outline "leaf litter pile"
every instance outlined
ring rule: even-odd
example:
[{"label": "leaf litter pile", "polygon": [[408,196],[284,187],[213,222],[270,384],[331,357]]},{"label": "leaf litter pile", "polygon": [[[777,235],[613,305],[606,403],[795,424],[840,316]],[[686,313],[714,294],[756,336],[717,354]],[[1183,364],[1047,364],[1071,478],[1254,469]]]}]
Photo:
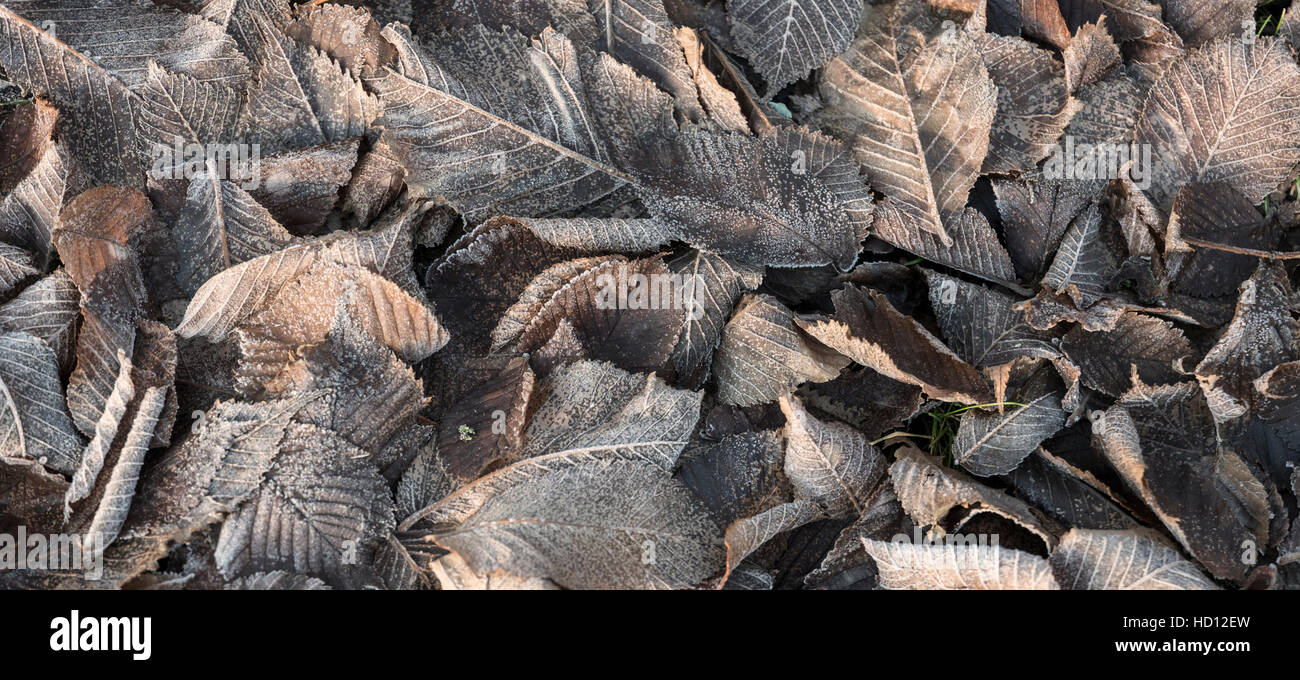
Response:
[{"label": "leaf litter pile", "polygon": [[[0,560],[3,588],[257,589],[266,588],[1191,589],[1300,587],[1300,332],[1294,268],[1300,246],[1300,20],[1250,0],[450,0],[288,4],[287,0],[7,0],[0,8]],[[14,536],[70,536],[88,561],[79,568],[31,550],[15,565]]]}]

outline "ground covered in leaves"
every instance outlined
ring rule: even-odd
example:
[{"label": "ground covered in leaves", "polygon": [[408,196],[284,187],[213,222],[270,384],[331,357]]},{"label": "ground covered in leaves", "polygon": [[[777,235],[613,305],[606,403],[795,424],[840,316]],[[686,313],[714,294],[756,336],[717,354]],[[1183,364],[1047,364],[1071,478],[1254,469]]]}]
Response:
[{"label": "ground covered in leaves", "polygon": [[[7,0],[0,8],[0,588],[240,588],[1215,589],[1300,587],[1300,299],[1294,291],[1300,247],[1300,19],[1253,0],[391,0],[294,4],[286,0]],[[14,536],[71,537],[82,567],[15,545]]]}]

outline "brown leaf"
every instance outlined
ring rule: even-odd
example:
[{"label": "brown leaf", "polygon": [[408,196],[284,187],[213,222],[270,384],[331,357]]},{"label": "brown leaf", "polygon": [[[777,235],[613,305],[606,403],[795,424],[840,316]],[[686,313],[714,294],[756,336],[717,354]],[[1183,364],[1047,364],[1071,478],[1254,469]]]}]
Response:
[{"label": "brown leaf", "polygon": [[966,363],[912,319],[901,314],[881,294],[849,286],[833,293],[836,312],[830,320],[798,320],[799,326],[815,338],[855,361],[895,380],[920,387],[929,398],[973,404],[987,403],[992,397],[989,384],[973,367]]}]

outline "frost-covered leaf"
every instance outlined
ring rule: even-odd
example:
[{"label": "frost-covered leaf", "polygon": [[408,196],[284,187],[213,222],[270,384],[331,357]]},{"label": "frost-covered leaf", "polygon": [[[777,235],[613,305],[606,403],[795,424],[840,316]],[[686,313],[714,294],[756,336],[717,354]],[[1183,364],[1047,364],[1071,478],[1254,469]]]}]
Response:
[{"label": "frost-covered leaf", "polygon": [[367,72],[388,64],[396,58],[397,50],[383,35],[380,25],[373,20],[370,13],[361,8],[338,4],[320,4],[299,9],[294,19],[284,29],[285,34],[305,44],[314,45],[337,61],[351,73]]},{"label": "frost-covered leaf", "polygon": [[1066,231],[1077,216],[1088,206],[1095,194],[1093,183],[1061,180],[997,180],[992,185],[997,197],[997,204],[1002,220],[1009,253],[1019,273],[1025,278],[1034,279],[1046,270]]},{"label": "frost-covered leaf", "polygon": [[[134,129],[144,100],[129,89],[147,80],[150,60],[203,81],[226,82],[237,88],[248,81],[247,61],[221,27],[200,17],[124,0],[95,5],[73,6],[45,3],[38,0],[17,0],[0,10],[0,60],[10,77],[31,87],[60,107],[63,116],[59,127],[66,134],[69,148],[90,175],[100,182],[142,186],[145,160],[138,150]],[[112,12],[111,26],[105,26],[106,13]]]},{"label": "frost-covered leaf", "polygon": [[929,298],[942,334],[952,350],[966,362],[977,368],[1005,365],[1020,357],[1052,358],[1060,352],[1051,344],[1050,336],[1029,326],[1022,311],[1016,308],[1017,299],[1003,292],[929,270],[922,270],[929,285]]},{"label": "frost-covered leaf", "polygon": [[889,469],[895,492],[907,513],[920,526],[936,526],[950,534],[960,533],[966,525],[980,525],[981,515],[1004,521],[1009,527],[1022,529],[1030,535],[1036,548],[1051,548],[1056,542],[1057,527],[1040,516],[1027,503],[981,484],[960,471],[941,466],[939,461],[913,448],[905,448],[896,452],[895,461]]},{"label": "frost-covered leaf", "polygon": [[590,258],[554,266],[539,275],[505,316],[498,328],[499,337],[493,348],[496,352],[510,345],[522,352],[539,352],[559,334],[574,346],[573,351],[556,351],[546,360],[534,362],[535,367],[544,374],[554,362],[585,358],[610,362],[626,370],[649,372],[658,370],[665,364],[694,302],[683,297],[686,290],[684,282],[669,273],[660,258],[654,257],[629,261],[619,255],[607,258]]},{"label": "frost-covered leaf", "polygon": [[682,328],[669,360],[677,385],[699,388],[708,376],[715,351],[721,339],[726,321],[744,293],[758,287],[762,280],[761,269],[701,250],[693,250],[668,262],[667,266],[683,285],[682,299],[692,301]]},{"label": "frost-covered leaf", "polygon": [[1151,145],[1153,157],[1161,161],[1155,165],[1151,194],[1158,205],[1168,207],[1181,184],[1188,182],[1225,181],[1254,201],[1260,200],[1290,176],[1290,170],[1300,159],[1300,92],[1300,68],[1280,44],[1266,39],[1250,46],[1239,40],[1222,40],[1188,52],[1187,56],[1174,62],[1152,88],[1136,129],[1136,142]]},{"label": "frost-covered leaf", "polygon": [[947,229],[949,222],[960,217],[986,154],[997,105],[997,89],[982,61],[976,39],[962,30],[937,31],[938,21],[927,16],[911,22],[912,14],[925,12],[914,2],[902,1],[870,6],[865,13],[861,30],[850,47],[827,65],[819,89],[827,105],[816,114],[817,123],[850,146],[855,157],[866,170],[871,186],[888,197],[876,216],[876,231],[887,235],[881,238],[905,248],[907,240],[929,233],[945,248],[957,239]]},{"label": "frost-covered leaf", "polygon": [[727,5],[727,15],[732,34],[738,46],[767,81],[769,93],[776,93],[787,84],[803,77],[846,49],[852,41],[863,5],[863,0],[833,0],[826,2],[811,0],[735,0]]},{"label": "frost-covered leaf", "polygon": [[1064,525],[1084,529],[1128,529],[1138,525],[1116,502],[1112,492],[1091,473],[1077,467],[1040,447],[1005,478],[1011,485],[1017,496],[1030,502]]},{"label": "frost-covered leaf", "polygon": [[682,48],[673,34],[673,24],[666,13],[663,0],[587,0],[587,4],[596,26],[595,48],[611,54],[654,82],[661,89],[672,95],[676,107],[686,117],[696,122],[703,117],[694,80],[687,66]]},{"label": "frost-covered leaf", "polygon": [[1093,421],[1106,457],[1131,490],[1139,495],[1182,546],[1217,578],[1242,581],[1251,567],[1240,560],[1242,541],[1250,540],[1261,546],[1267,544],[1269,505],[1266,489],[1239,454],[1219,444],[1210,405],[1193,382],[1169,386],[1151,387],[1137,386],[1103,414],[1100,423]]},{"label": "frost-covered leaf", "polygon": [[799,384],[807,381],[822,382],[834,379],[848,362],[844,357],[810,338],[795,325],[796,320],[792,312],[773,297],[763,294],[748,294],[740,300],[731,318],[723,329],[721,342],[714,356],[713,372],[719,399],[723,403],[747,406],[773,402]]},{"label": "frost-covered leaf", "polygon": [[797,399],[787,396],[780,399],[780,406],[787,419],[785,471],[798,497],[814,502],[833,517],[857,517],[865,511],[870,497],[887,470],[886,461],[877,449],[870,445],[863,434],[842,423],[820,421],[810,415]]},{"label": "frost-covered leaf", "polygon": [[828,320],[798,320],[800,327],[821,342],[858,363],[899,381],[920,387],[930,398],[975,404],[987,403],[991,398],[990,386],[978,372],[912,319],[899,313],[883,295],[851,286],[834,292],[835,315]]},{"label": "frost-covered leaf", "polygon": [[863,545],[879,567],[881,588],[898,590],[1059,590],[1046,559],[1020,551],[994,545],[957,544],[940,540],[937,544],[864,540]]},{"label": "frost-covered leaf", "polygon": [[1215,345],[1194,370],[1217,421],[1229,420],[1245,413],[1256,403],[1253,382],[1280,364],[1300,359],[1300,325],[1288,309],[1290,286],[1281,263],[1261,263],[1254,276],[1242,285],[1235,316]]},{"label": "frost-covered leaf", "polygon": [[[394,250],[396,233],[362,232],[329,236],[315,241],[294,245],[234,266],[209,280],[195,293],[176,332],[179,336],[188,338],[203,335],[214,341],[222,340],[235,328],[276,299],[282,288],[298,279],[319,263],[322,276],[336,283],[336,294],[343,292],[342,275],[335,271],[343,267],[360,267],[375,275],[358,274],[360,295],[357,303],[387,299],[408,299],[406,310],[419,303],[394,283],[410,276],[409,257]],[[423,328],[422,332],[401,341],[423,347],[433,343],[440,347],[447,340],[437,331],[437,321],[417,315],[407,320]],[[381,307],[374,307],[374,321],[381,321],[393,313],[392,308],[381,314]],[[298,302],[321,307],[320,301],[303,300]]]},{"label": "frost-covered leaf", "polygon": [[[384,136],[407,169],[409,186],[422,195],[442,197],[473,219],[493,214],[539,215],[578,207],[602,198],[631,180],[614,164],[589,115],[575,49],[565,37],[550,31],[530,42],[517,33],[494,33],[481,26],[463,31],[437,55],[438,61],[472,84],[485,79],[503,90],[492,100],[445,90],[387,69],[365,78],[366,87],[377,95],[385,111],[377,123],[384,127]],[[444,171],[450,162],[456,171]]]},{"label": "frost-covered leaf", "polygon": [[1090,332],[1080,327],[1072,330],[1062,338],[1061,349],[1081,369],[1081,378],[1086,386],[1116,398],[1135,386],[1130,379],[1135,372],[1142,382],[1149,385],[1170,384],[1184,379],[1184,372],[1191,370],[1190,360],[1194,357],[1193,349],[1182,332],[1170,322],[1143,314],[1127,313],[1121,317],[1113,330]]},{"label": "frost-covered leaf", "polygon": [[1218,586],[1204,576],[1194,563],[1187,560],[1176,550],[1139,533],[1128,531],[1102,531],[1073,529],[1062,537],[1062,541],[1050,558],[1053,574],[1064,590],[1218,590]]},{"label": "frost-covered leaf", "polygon": [[65,407],[55,356],[52,350],[39,339],[22,332],[0,333],[0,389],[0,449],[5,460],[15,459],[39,462],[53,470],[67,474],[73,470],[81,456],[81,442]]},{"label": "frost-covered leaf", "polygon": [[90,496],[124,420],[128,407],[135,398],[135,386],[132,379],[132,363],[119,351],[119,372],[110,392],[105,399],[102,412],[95,423],[91,439],[79,459],[76,468],[72,474],[72,481],[65,495],[64,508],[66,520],[71,513],[71,505]]},{"label": "frost-covered leaf", "polygon": [[1030,171],[1049,154],[1073,116],[1078,106],[1070,95],[1065,69],[1052,53],[1019,38],[990,36],[981,41],[980,50],[990,77],[998,88],[997,113],[990,132],[988,154],[983,160],[982,172],[1003,174]]},{"label": "frost-covered leaf", "polygon": [[1242,39],[1257,31],[1254,16],[1257,0],[1165,0],[1161,3],[1165,21],[1176,30],[1187,46],[1196,47],[1223,38]]},{"label": "frost-covered leaf", "polygon": [[683,239],[680,227],[673,222],[655,219],[587,218],[571,219],[520,219],[519,221],[538,237],[554,246],[562,248],[575,248],[592,252],[608,251],[630,253],[650,251],[668,245],[671,241]]},{"label": "frost-covered leaf", "polygon": [[474,388],[472,392],[443,412],[439,425],[438,452],[444,475],[458,484],[471,482],[507,459],[522,445],[528,408],[534,387],[535,379],[526,359],[521,357],[511,360],[504,370]]},{"label": "frost-covered leaf", "polygon": [[670,388],[658,377],[629,373],[605,362],[581,361],[556,369],[543,388],[546,398],[532,415],[516,458],[529,458],[562,453],[613,453],[655,462],[667,471],[673,468],[699,417],[700,394]]},{"label": "frost-covered leaf", "polygon": [[71,367],[76,331],[80,316],[80,294],[71,278],[64,269],[59,269],[28,287],[11,300],[0,306],[0,331],[27,333],[44,341],[54,352],[61,372],[66,373]]},{"label": "frost-covered leaf", "polygon": [[843,272],[851,268],[858,255],[860,241],[870,228],[873,206],[870,193],[846,147],[829,137],[802,129],[786,128],[758,139],[747,135],[694,132],[684,132],[668,149],[649,158],[640,172],[642,198],[653,215],[680,222],[685,241],[755,265],[805,267],[833,264]]},{"label": "frost-covered leaf", "polygon": [[1121,63],[1121,52],[1107,29],[1105,17],[1101,16],[1096,22],[1086,24],[1078,29],[1070,45],[1063,52],[1067,85],[1071,92],[1076,92],[1081,87],[1096,82]]},{"label": "frost-covered leaf", "polygon": [[953,459],[969,472],[984,477],[1005,474],[1014,469],[1046,439],[1056,434],[1064,425],[1066,416],[1056,395],[1048,394],[1036,398],[1021,407],[1007,407],[1000,413],[977,411],[968,413],[963,417],[953,443]]},{"label": "frost-covered leaf", "polygon": [[722,530],[686,487],[666,473],[659,456],[646,457],[635,451],[589,451],[575,449],[524,460],[483,478],[407,519],[400,528],[424,532],[429,540],[459,555],[479,575],[503,570],[524,578],[547,578],[566,588],[679,588],[697,585],[724,568]]},{"label": "frost-covered leaf", "polygon": [[233,266],[262,255],[267,255],[287,245],[293,237],[271,217],[270,213],[237,184],[220,178],[211,160],[207,170],[191,180],[185,199],[185,205],[172,231],[179,252],[178,279],[184,290],[191,295],[207,280]]},{"label": "frost-covered leaf", "polygon": [[117,460],[106,483],[103,495],[86,532],[86,536],[94,536],[101,546],[107,546],[115,540],[127,516],[149,445],[167,400],[167,390],[151,386],[141,399],[135,417],[123,442]]},{"label": "frost-covered leaf", "polygon": [[215,555],[218,568],[227,576],[281,569],[337,580],[346,566],[366,559],[394,524],[393,502],[382,478],[364,456],[328,431],[305,425],[290,425],[273,464],[252,496],[232,512],[221,527]]},{"label": "frost-covered leaf", "polygon": [[1058,295],[1067,293],[1079,308],[1087,308],[1106,294],[1106,288],[1115,269],[1113,258],[1102,241],[1102,215],[1096,206],[1091,206],[1079,215],[1066,233],[1054,260],[1043,278],[1043,285]]}]

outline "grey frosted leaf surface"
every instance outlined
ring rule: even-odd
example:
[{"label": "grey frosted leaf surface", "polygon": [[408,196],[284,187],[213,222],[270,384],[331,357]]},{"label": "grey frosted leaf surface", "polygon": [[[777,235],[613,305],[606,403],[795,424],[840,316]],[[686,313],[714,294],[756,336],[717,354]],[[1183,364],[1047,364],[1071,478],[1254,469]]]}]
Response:
[{"label": "grey frosted leaf surface", "polygon": [[127,517],[154,430],[166,404],[167,391],[152,386],[141,398],[137,412],[122,445],[122,449],[107,481],[103,495],[86,532],[86,536],[96,536],[101,546],[107,546],[116,539]]},{"label": "grey frosted leaf surface", "polygon": [[743,294],[757,287],[762,281],[763,269],[702,250],[693,250],[667,262],[668,269],[681,278],[683,288],[682,297],[693,305],[688,309],[684,323],[669,360],[679,385],[697,388],[703,384],[709,374],[715,350],[720,342],[725,324]]},{"label": "grey frosted leaf surface", "polygon": [[863,539],[863,544],[879,568],[881,588],[895,590],[1056,590],[1060,588],[1054,578],[1047,560],[1041,557],[995,545],[983,545],[940,543],[932,545],[923,543],[876,541]]},{"label": "grey frosted leaf surface", "polygon": [[[862,29],[847,50],[827,64],[819,90],[828,105],[816,114],[817,124],[849,145],[856,159],[866,168],[870,185],[890,200],[878,211],[876,231],[916,238],[922,233],[936,237],[941,245],[949,246],[953,239],[946,228],[948,221],[960,216],[985,157],[997,107],[997,89],[982,61],[975,39],[962,30],[915,35],[908,20],[918,6],[906,1],[869,6],[864,15]],[[881,238],[904,247],[901,236]],[[917,24],[922,32],[931,25],[921,19]]]},{"label": "grey frosted leaf surface", "polygon": [[1121,64],[1122,56],[1118,46],[1107,29],[1105,16],[1100,16],[1096,22],[1086,24],[1078,29],[1069,47],[1064,50],[1065,73],[1067,84],[1071,92],[1076,92],[1079,88],[1096,82]]},{"label": "grey frosted leaf surface", "polygon": [[701,500],[715,519],[728,526],[740,519],[758,514],[786,497],[789,485],[783,474],[783,441],[779,431],[750,431],[728,434],[716,442],[702,441],[693,442],[683,452],[680,465],[674,474]]},{"label": "grey frosted leaf surface", "polygon": [[1300,325],[1287,308],[1290,286],[1282,264],[1262,262],[1254,276],[1242,284],[1235,315],[1219,340],[1195,369],[1195,376],[1200,383],[1216,419],[1222,421],[1238,417],[1256,404],[1254,382],[1277,365],[1300,359]]},{"label": "grey frosted leaf surface", "polygon": [[724,569],[722,530],[690,491],[665,471],[658,457],[646,457],[635,451],[592,451],[569,450],[524,460],[465,487],[404,522],[403,528],[426,531],[432,541],[460,556],[479,575],[501,570],[526,578],[545,578],[567,588],[678,588],[694,586]]},{"label": "grey frosted leaf surface", "polygon": [[516,458],[529,458],[565,452],[610,452],[654,462],[667,471],[673,468],[699,417],[700,394],[671,388],[658,377],[629,373],[605,362],[581,361],[555,370],[544,389],[547,396],[533,414]]},{"label": "grey frosted leaf surface", "polygon": [[1117,398],[1134,386],[1131,377],[1135,370],[1143,383],[1150,385],[1171,384],[1186,378],[1179,370],[1180,364],[1187,360],[1184,371],[1191,371],[1190,360],[1196,355],[1182,331],[1169,322],[1155,317],[1136,313],[1127,313],[1122,316],[1114,329],[1109,331],[1089,332],[1080,327],[1072,330],[1062,338],[1061,349],[1080,369],[1083,382],[1089,387]]},{"label": "grey frosted leaf surface", "polygon": [[887,472],[886,460],[862,433],[842,423],[820,421],[809,414],[802,404],[794,397],[783,397],[780,406],[787,419],[785,471],[798,497],[815,502],[833,517],[857,517],[866,510],[870,497]]},{"label": "grey frosted leaf surface", "polygon": [[596,33],[595,48],[611,54],[651,80],[662,90],[672,95],[676,106],[686,119],[695,120],[704,118],[694,80],[686,62],[684,53],[673,32],[674,25],[668,16],[662,0],[587,0],[587,4],[595,23]]},{"label": "grey frosted leaf surface", "polygon": [[1071,223],[1090,203],[1100,190],[1099,182],[1052,180],[1026,180],[996,180],[992,183],[1007,242],[1007,249],[1018,274],[1031,281],[1044,273]]},{"label": "grey frosted leaf surface", "polygon": [[870,225],[874,208],[869,191],[846,147],[822,134],[788,127],[764,137],[722,133],[683,132],[667,150],[649,158],[639,172],[641,196],[652,214],[681,223],[684,239],[695,245],[754,265],[808,267],[831,264],[843,271],[851,268]]},{"label": "grey frosted leaf surface", "polygon": [[1016,276],[1013,261],[984,215],[969,207],[945,223],[950,244],[945,245],[941,237],[929,232],[913,230],[901,221],[888,217],[888,211],[894,210],[893,197],[887,197],[879,209],[880,218],[874,224],[875,235],[885,242],[913,253],[933,262],[950,267],[1000,285],[1015,287]]},{"label": "grey frosted leaf surface", "polygon": [[990,77],[998,88],[998,112],[991,127],[988,154],[983,161],[982,172],[1006,174],[1033,170],[1057,142],[1079,106],[1071,96],[1065,68],[1051,52],[1018,38],[989,36],[983,39],[980,50]]},{"label": "grey frosted leaf surface", "polygon": [[744,559],[781,533],[796,529],[823,516],[824,512],[818,504],[810,500],[801,498],[771,508],[752,516],[739,519],[729,525],[725,533],[725,540],[727,556],[727,571],[728,576],[742,563]]},{"label": "grey frosted leaf surface", "polygon": [[[134,128],[144,101],[129,88],[147,80],[150,60],[203,81],[228,82],[239,88],[248,80],[247,61],[219,26],[193,15],[120,0],[107,7],[49,5],[41,2],[8,3],[0,17],[4,38],[0,58],[11,78],[28,85],[63,108],[69,149],[98,182],[143,185],[143,157],[138,154]],[[113,27],[106,31],[103,23],[106,11],[114,13]],[[56,26],[55,37],[41,26]],[[131,34],[132,40],[121,40],[121,31]]]},{"label": "grey frosted leaf surface", "polygon": [[1066,135],[1074,137],[1076,144],[1118,143],[1125,141],[1135,127],[1142,110],[1146,92],[1142,84],[1124,68],[1117,68],[1097,81],[1083,85],[1074,93],[1081,106],[1065,129]]},{"label": "grey frosted leaf surface", "polygon": [[[172,73],[150,60],[145,78],[134,89],[142,101],[137,121],[137,131],[142,151],[155,161],[154,169],[171,170],[165,162],[159,163],[159,150],[172,150],[177,143],[190,144],[224,143],[233,142],[239,133],[241,110],[245,105],[240,93],[233,85],[220,82],[205,82],[183,73]],[[172,157],[170,163],[183,164],[185,160]]]},{"label": "grey frosted leaf surface", "polygon": [[394,525],[392,498],[374,466],[345,442],[325,430],[305,425],[290,425],[271,469],[266,472],[258,489],[227,517],[221,529],[216,549],[217,567],[227,575],[284,569],[334,580],[351,560],[365,559]]},{"label": "grey frosted leaf surface", "polygon": [[0,243],[0,295],[7,295],[16,290],[24,282],[40,273],[35,266],[36,262],[32,254],[22,248],[4,243]]},{"label": "grey frosted leaf surface", "polygon": [[540,238],[557,247],[578,249],[594,252],[606,251],[632,253],[649,251],[665,246],[674,240],[680,240],[682,236],[680,228],[672,222],[654,219],[586,218],[569,219],[520,219],[522,223]]},{"label": "grey frosted leaf surface", "polygon": [[552,364],[581,359],[604,360],[629,371],[652,372],[662,369],[680,333],[691,303],[683,297],[685,285],[672,277],[658,256],[628,261],[619,255],[606,258],[592,258],[554,266],[539,276],[501,322],[521,322],[517,343],[506,340],[513,331],[502,327],[504,344],[495,345],[494,352],[512,346],[523,352],[537,354],[532,364],[541,374],[549,373]]},{"label": "grey frosted leaf surface", "polygon": [[1137,527],[1136,522],[1117,505],[1109,489],[1088,472],[1072,465],[1064,459],[1053,455],[1040,447],[1006,477],[1017,495],[1040,508],[1051,517],[1065,525],[1081,529],[1117,530]]},{"label": "grey frosted leaf surface", "polygon": [[72,504],[85,498],[91,494],[119,431],[124,424],[130,428],[130,423],[123,423],[128,407],[135,397],[135,387],[132,377],[132,362],[120,353],[118,374],[104,402],[102,412],[95,423],[91,440],[84,450],[72,475],[72,481],[65,495],[65,518],[69,516]]},{"label": "grey frosted leaf surface", "polygon": [[1043,278],[1043,285],[1058,294],[1068,294],[1082,309],[1090,306],[1106,294],[1106,288],[1117,265],[1101,239],[1103,217],[1096,206],[1091,206],[1079,215],[1066,233],[1054,260]]},{"label": "grey frosted leaf surface", "polygon": [[1188,47],[1197,47],[1216,40],[1229,38],[1237,39],[1256,31],[1254,15],[1256,4],[1253,0],[1165,0],[1162,4],[1165,22],[1175,29]]},{"label": "grey frosted leaf surface", "polygon": [[768,82],[768,93],[775,93],[790,82],[802,78],[812,70],[822,66],[847,48],[853,39],[863,5],[862,0],[833,0],[829,2],[817,2],[810,0],[738,0],[727,7],[728,22],[737,44]]},{"label": "grey frosted leaf surface", "polygon": [[231,267],[259,256],[269,254],[289,244],[292,237],[270,214],[267,210],[236,184],[222,179],[216,172],[204,172],[190,182],[183,209],[173,229],[179,257],[178,279],[184,290],[192,295],[209,279]]},{"label": "grey frosted leaf surface", "polygon": [[1064,425],[1067,414],[1062,410],[1059,398],[1051,393],[1034,399],[1021,407],[1006,407],[1002,413],[975,411],[967,414],[963,417],[953,443],[954,460],[969,472],[984,477],[1005,474],[1013,470],[1045,440],[1057,433]]},{"label": "grey frosted leaf surface", "polygon": [[998,290],[929,270],[922,270],[929,285],[929,295],[942,335],[954,352],[968,363],[978,368],[1004,365],[1020,357],[1054,357],[1060,352],[1052,345],[1050,336],[1029,326],[1022,311],[1015,308],[1019,300],[1013,296]]},{"label": "grey frosted leaf surface", "polygon": [[55,356],[52,350],[36,337],[20,332],[6,332],[0,335],[0,345],[5,349],[0,354],[0,383],[4,387],[0,409],[0,438],[5,460],[16,459],[39,462],[53,470],[67,474],[74,470],[81,457],[82,442],[73,425],[65,405]]},{"label": "grey frosted leaf surface", "polygon": [[1212,410],[1195,382],[1168,386],[1137,386],[1103,414],[1101,425],[1095,424],[1104,454],[1132,492],[1138,494],[1185,550],[1217,578],[1242,581],[1251,567],[1240,560],[1242,540],[1253,540],[1258,545],[1267,544],[1269,508],[1268,493],[1249,465],[1235,451],[1218,443]]},{"label": "grey frosted leaf surface", "polygon": [[[465,94],[466,99],[387,69],[365,79],[366,87],[377,95],[385,111],[379,122],[385,128],[385,137],[409,172],[408,183],[417,191],[429,196],[444,195],[453,206],[474,217],[495,214],[538,214],[579,207],[605,196],[627,183],[629,178],[612,161],[602,141],[594,136],[581,86],[573,84],[579,76],[576,51],[565,37],[550,32],[530,44],[517,34],[491,33],[478,26],[459,37],[460,59],[467,62],[457,75],[499,78],[508,89],[492,100]],[[456,173],[441,172],[449,159],[458,159]],[[569,83],[567,87],[553,91],[543,85],[549,81]],[[583,121],[576,125],[557,127],[556,120]]]},{"label": "grey frosted leaf surface", "polygon": [[773,297],[763,294],[749,294],[740,300],[731,318],[723,329],[721,342],[714,356],[713,379],[717,386],[719,400],[725,403],[746,406],[773,402],[799,384],[807,381],[822,382],[834,379],[848,362],[846,358],[811,339],[797,327],[793,313]]},{"label": "grey frosted leaf surface", "polygon": [[65,143],[52,144],[41,156],[40,160],[23,176],[0,202],[0,232],[9,243],[22,245],[30,251],[46,258],[53,249],[52,235],[57,226],[67,186],[68,172]]},{"label": "grey frosted leaf surface", "polygon": [[1053,573],[1063,589],[1076,590],[1215,590],[1219,589],[1194,563],[1186,559],[1175,549],[1134,531],[1108,531],[1073,529],[1062,537],[1061,543],[1050,559]]},{"label": "grey frosted leaf surface", "polygon": [[1249,46],[1238,40],[1222,40],[1188,52],[1186,56],[1174,62],[1150,91],[1134,137],[1138,143],[1152,145],[1152,155],[1161,161],[1155,165],[1151,195],[1158,205],[1167,208],[1181,184],[1189,182],[1225,181],[1256,202],[1287,179],[1291,168],[1300,158],[1300,143],[1294,143],[1300,123],[1296,102],[1300,97],[1300,68],[1280,44],[1266,39]]},{"label": "grey frosted leaf surface", "polygon": [[0,331],[18,333],[26,333],[40,339],[53,350],[61,368],[72,365],[75,338],[78,322],[81,318],[81,295],[66,271],[59,269],[29,286],[11,300],[0,305]]},{"label": "grey frosted leaf surface", "polygon": [[230,511],[257,490],[283,444],[293,416],[321,394],[314,394],[256,404],[237,402],[220,402],[207,411],[193,436],[177,447],[145,473],[122,533],[123,537],[142,536],[186,538],[193,532]]},{"label": "grey frosted leaf surface", "polygon": [[[910,518],[920,526],[938,526],[948,533],[960,532],[962,527],[982,515],[992,515],[1003,519],[1031,533],[1048,548],[1056,544],[1057,526],[1043,518],[1025,502],[984,485],[959,471],[941,466],[938,460],[913,449],[904,449],[897,452],[895,461],[889,469],[895,492]],[[964,509],[964,512],[953,513],[953,509]]]},{"label": "grey frosted leaf surface", "polygon": [[882,294],[850,286],[833,293],[836,312],[829,320],[799,320],[799,325],[813,337],[856,362],[895,380],[920,387],[929,398],[975,404],[986,403],[991,399],[990,386],[974,367],[964,361],[914,320],[899,313]]}]

